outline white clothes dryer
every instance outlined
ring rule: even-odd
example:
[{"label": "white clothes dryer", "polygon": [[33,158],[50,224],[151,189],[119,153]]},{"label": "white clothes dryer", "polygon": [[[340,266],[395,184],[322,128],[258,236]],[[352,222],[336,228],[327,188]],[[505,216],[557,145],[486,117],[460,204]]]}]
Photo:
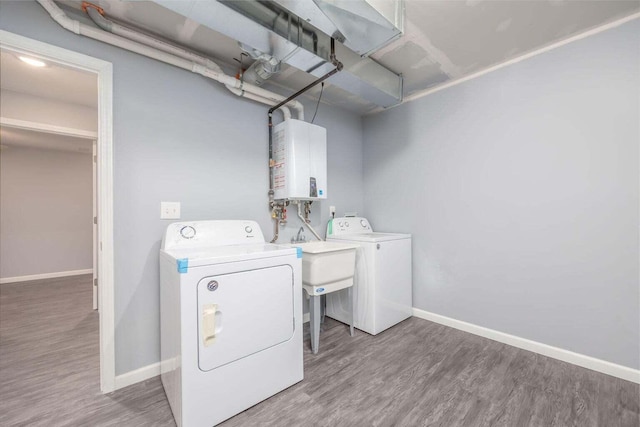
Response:
[{"label": "white clothes dryer", "polygon": [[161,308],[161,379],[177,425],[184,427],[213,426],[296,383],[303,379],[301,253],[295,248],[266,243],[258,223],[251,221],[200,221],[174,223],[168,226],[160,250]]},{"label": "white clothes dryer", "polygon": [[[334,241],[356,243],[360,245],[356,253],[356,270],[353,289],[354,294],[353,305],[355,327],[370,334],[375,335],[412,316],[411,234],[386,233],[374,232],[367,219],[359,217],[343,217],[330,220],[327,227],[327,241]],[[326,296],[326,315],[344,323],[349,322],[348,295],[343,290]]]}]

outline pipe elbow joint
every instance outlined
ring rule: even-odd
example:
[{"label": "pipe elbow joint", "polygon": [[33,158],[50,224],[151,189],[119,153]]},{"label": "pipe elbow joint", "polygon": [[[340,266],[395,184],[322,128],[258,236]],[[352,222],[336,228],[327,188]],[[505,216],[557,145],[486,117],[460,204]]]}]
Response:
[{"label": "pipe elbow joint", "polygon": [[68,22],[67,26],[65,28],[70,31],[78,35],[82,34],[81,33],[80,21],[71,20],[71,22]]},{"label": "pipe elbow joint", "polygon": [[69,18],[63,11],[59,13],[55,13],[52,17],[56,22],[58,22],[61,26],[67,30],[79,35],[80,33],[80,25],[79,21],[73,20]]},{"label": "pipe elbow joint", "polygon": [[190,70],[194,73],[202,75],[206,77],[205,70],[206,72],[206,67],[203,66],[203,65],[193,62],[192,65],[192,70]]}]

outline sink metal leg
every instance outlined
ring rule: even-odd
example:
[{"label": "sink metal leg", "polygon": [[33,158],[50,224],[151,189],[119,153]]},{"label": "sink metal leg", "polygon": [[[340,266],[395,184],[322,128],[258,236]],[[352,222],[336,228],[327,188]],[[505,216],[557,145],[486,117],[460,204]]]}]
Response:
[{"label": "sink metal leg", "polygon": [[312,353],[317,355],[319,344],[320,322],[321,300],[321,296],[310,296],[309,304],[310,316],[310,325],[311,345]]},{"label": "sink metal leg", "polygon": [[353,286],[352,286],[348,288],[348,303],[351,308],[350,313],[349,322],[350,320],[349,326],[350,324],[350,334],[353,338],[354,334],[354,300],[353,293],[354,295]]}]

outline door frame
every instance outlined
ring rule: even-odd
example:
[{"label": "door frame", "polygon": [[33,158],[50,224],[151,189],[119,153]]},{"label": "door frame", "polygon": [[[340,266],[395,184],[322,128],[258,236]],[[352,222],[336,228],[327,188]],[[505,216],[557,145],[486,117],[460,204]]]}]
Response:
[{"label": "door frame", "polygon": [[92,250],[92,302],[92,310],[98,310],[98,257],[99,253],[98,224],[97,220],[98,212],[97,194],[98,190],[97,183],[98,183],[97,170],[97,143],[98,141],[97,136],[92,141],[92,152],[91,156],[92,172],[92,237],[93,241]]},{"label": "door frame", "polygon": [[113,66],[109,62],[2,30],[0,30],[0,47],[14,52],[27,54],[74,68],[96,73],[98,82],[98,126],[97,149],[97,174],[98,184],[96,193],[98,217],[98,286],[100,361],[100,387],[103,394],[115,391],[115,336],[114,295],[114,249],[113,226],[113,142],[112,138],[113,116]]}]

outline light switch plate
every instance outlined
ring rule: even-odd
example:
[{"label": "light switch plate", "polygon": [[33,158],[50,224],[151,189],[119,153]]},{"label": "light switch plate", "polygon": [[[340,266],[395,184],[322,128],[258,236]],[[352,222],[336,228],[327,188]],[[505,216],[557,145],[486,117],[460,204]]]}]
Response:
[{"label": "light switch plate", "polygon": [[180,212],[181,208],[180,206],[180,202],[161,202],[161,208],[160,219],[180,219]]}]

